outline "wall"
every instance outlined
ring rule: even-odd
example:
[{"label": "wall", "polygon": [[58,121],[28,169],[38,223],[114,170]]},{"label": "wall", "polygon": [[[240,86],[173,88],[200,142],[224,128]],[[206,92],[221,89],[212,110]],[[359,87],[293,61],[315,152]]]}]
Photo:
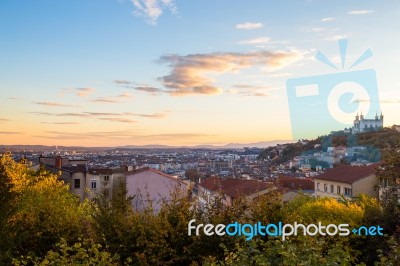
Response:
[{"label": "wall", "polygon": [[187,185],[183,183],[178,180],[164,175],[151,170],[145,170],[145,171],[134,173],[127,173],[126,180],[126,184],[129,196],[135,196],[133,203],[133,207],[140,210],[144,209],[150,201],[156,213],[161,209],[162,199],[169,201],[170,194],[175,188],[180,187],[183,196],[186,193]]}]

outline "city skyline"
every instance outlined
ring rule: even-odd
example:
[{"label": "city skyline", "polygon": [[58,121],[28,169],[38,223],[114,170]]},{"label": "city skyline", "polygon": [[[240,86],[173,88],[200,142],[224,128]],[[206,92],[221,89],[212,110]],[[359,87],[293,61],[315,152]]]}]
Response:
[{"label": "city skyline", "polygon": [[[399,25],[400,3],[393,1],[342,1],[336,5],[323,1],[253,1],[245,3],[237,1],[225,1],[116,0],[95,2],[45,0],[41,1],[1,1],[0,6],[0,30],[2,34],[0,61],[1,81],[0,144],[9,145],[18,144],[80,146],[114,146],[155,144],[177,146],[189,146],[206,144],[251,143],[276,140],[292,140],[292,135],[285,81],[289,78],[338,73],[313,58],[320,50],[339,66],[340,60],[337,39],[349,39],[346,62],[348,66],[367,49],[371,49],[374,55],[353,70],[375,69],[377,77],[381,111],[385,115],[384,126],[400,123],[396,115],[400,110],[400,78],[395,71],[400,61],[399,51],[400,37],[397,31]],[[361,102],[369,99],[356,99]]]}]

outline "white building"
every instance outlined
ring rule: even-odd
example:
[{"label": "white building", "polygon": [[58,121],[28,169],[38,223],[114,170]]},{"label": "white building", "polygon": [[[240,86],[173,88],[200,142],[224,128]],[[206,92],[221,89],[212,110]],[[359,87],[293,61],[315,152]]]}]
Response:
[{"label": "white building", "polygon": [[372,197],[378,198],[378,180],[375,173],[378,164],[371,164],[367,166],[354,166],[342,165],[328,170],[324,173],[314,178],[315,192],[316,197],[327,197],[340,198],[343,196],[349,199],[356,197],[361,194],[366,194]]},{"label": "white building", "polygon": [[354,121],[354,125],[351,129],[352,133],[361,133],[379,129],[379,128],[383,128],[383,116],[382,112],[379,118],[377,114],[376,115],[374,119],[365,119],[362,112],[360,116],[357,114]]}]

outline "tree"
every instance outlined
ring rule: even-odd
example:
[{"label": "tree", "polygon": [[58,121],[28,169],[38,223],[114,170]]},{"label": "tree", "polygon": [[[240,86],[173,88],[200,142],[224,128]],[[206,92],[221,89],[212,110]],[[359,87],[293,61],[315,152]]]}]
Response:
[{"label": "tree", "polygon": [[185,177],[186,177],[192,182],[198,183],[201,176],[198,172],[197,169],[187,169],[185,173]]},{"label": "tree", "polygon": [[[59,181],[56,176],[46,171],[42,168],[37,171],[31,170],[24,165],[17,163],[11,159],[11,155],[6,153],[1,159],[0,164],[0,177],[2,181],[6,186],[1,189],[2,197],[7,195],[11,198],[6,199],[7,205],[1,204],[2,212],[2,222],[0,230],[3,244],[0,245],[0,264],[9,264],[12,257],[17,257],[29,254],[34,257],[45,255],[62,237],[72,242],[86,232],[84,228],[85,223],[84,204],[80,204],[78,199],[74,195],[70,194],[68,186]],[[3,208],[10,208],[11,211],[3,212]]]},{"label": "tree", "polygon": [[56,244],[54,250],[49,250],[44,257],[21,256],[21,258],[13,259],[13,265],[51,265],[58,266],[56,265],[72,266],[76,265],[99,266],[115,266],[120,265],[118,262],[118,255],[113,256],[102,247],[102,245],[94,243],[92,240],[85,239],[83,240],[79,239],[73,244],[69,246],[68,242],[63,238]]},{"label": "tree", "polygon": [[96,240],[97,242],[108,246],[111,253],[119,253],[121,263],[122,263],[135,253],[134,243],[137,240],[132,232],[134,217],[133,219],[134,213],[132,207],[132,203],[133,197],[128,197],[127,192],[126,184],[122,182],[116,192],[113,194],[111,199],[109,199],[108,194],[106,190],[102,191],[94,200],[91,206],[92,207],[91,212],[92,221],[91,226],[96,235]]}]

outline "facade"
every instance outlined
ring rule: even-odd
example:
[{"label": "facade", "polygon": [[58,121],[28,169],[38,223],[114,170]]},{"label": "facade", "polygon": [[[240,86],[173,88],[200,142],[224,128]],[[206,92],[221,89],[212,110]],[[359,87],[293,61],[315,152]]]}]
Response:
[{"label": "facade", "polygon": [[374,119],[365,119],[362,113],[359,117],[358,113],[355,118],[353,127],[351,128],[351,132],[354,133],[361,133],[379,129],[384,127],[383,126],[383,116],[382,112],[379,118],[377,113]]},{"label": "facade", "polygon": [[375,173],[378,164],[371,164],[367,166],[352,166],[344,165],[328,170],[324,173],[316,177],[314,181],[315,187],[315,193],[316,197],[330,197],[339,198],[343,197],[350,199],[356,197],[360,194],[366,194],[372,197],[378,198],[378,180]]},{"label": "facade", "polygon": [[86,160],[80,159],[76,159],[72,160],[68,158],[59,156],[52,156],[48,157],[44,156],[40,156],[39,159],[40,164],[44,166],[49,171],[58,175],[60,180],[69,185],[70,191],[73,194],[79,197],[81,201],[87,198],[93,198],[99,193],[103,191],[111,198],[113,193],[120,187],[121,182],[125,182],[125,169],[89,169]]},{"label": "facade", "polygon": [[142,210],[151,204],[155,212],[160,211],[163,201],[169,201],[172,192],[176,191],[182,195],[180,196],[186,196],[189,188],[189,185],[181,180],[170,175],[165,174],[157,170],[146,167],[130,172],[126,173],[126,186],[129,196],[133,196],[133,204],[135,209]]},{"label": "facade", "polygon": [[380,177],[379,180],[379,200],[382,201],[386,200],[392,196],[394,196],[390,194],[397,194],[397,200],[400,205],[400,177],[395,179],[396,180],[389,180],[389,178],[385,177]]}]

